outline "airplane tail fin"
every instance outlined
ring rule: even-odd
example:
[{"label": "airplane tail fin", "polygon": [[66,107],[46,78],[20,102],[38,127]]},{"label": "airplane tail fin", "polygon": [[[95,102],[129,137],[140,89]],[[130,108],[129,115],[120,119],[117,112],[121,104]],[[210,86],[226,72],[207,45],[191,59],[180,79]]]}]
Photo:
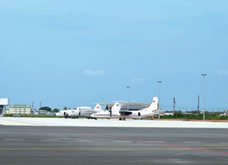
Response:
[{"label": "airplane tail fin", "polygon": [[117,103],[114,104],[111,110],[113,114],[119,114],[119,112],[121,109],[121,104],[117,102]]},{"label": "airplane tail fin", "polygon": [[94,108],[95,111],[102,111],[103,109],[102,105],[101,104],[97,104]]},{"label": "airplane tail fin", "polygon": [[152,102],[148,109],[153,112],[158,110],[159,108],[159,104],[158,106],[159,102],[158,101],[158,97],[154,97]]}]

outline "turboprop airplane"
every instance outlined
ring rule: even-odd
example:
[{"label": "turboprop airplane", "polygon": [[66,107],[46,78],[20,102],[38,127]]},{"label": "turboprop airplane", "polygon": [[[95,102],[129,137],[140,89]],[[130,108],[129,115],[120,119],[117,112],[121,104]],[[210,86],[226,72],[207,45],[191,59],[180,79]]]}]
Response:
[{"label": "turboprop airplane", "polygon": [[107,110],[102,112],[96,113],[91,115],[91,117],[96,119],[99,118],[109,118],[107,119],[114,118],[119,118],[119,120],[125,120],[127,118],[137,119],[141,119],[147,117],[152,117],[152,115],[155,115],[159,113],[158,102],[158,98],[156,97],[154,97],[152,102],[149,107],[138,110],[122,110],[121,108],[124,103],[115,103],[111,110],[109,111]]},{"label": "turboprop airplane", "polygon": [[95,119],[100,118],[109,118],[107,119],[114,118],[120,118],[120,116],[121,116],[119,112],[120,112],[121,108],[121,104],[117,102],[118,103],[116,103],[112,106],[111,110],[106,110],[96,113],[95,113],[90,116]]},{"label": "turboprop airplane", "polygon": [[58,117],[64,117],[65,113],[69,110],[62,110],[56,113],[57,118]]},{"label": "turboprop airplane", "polygon": [[120,112],[119,112],[121,116],[120,120],[125,120],[125,118],[140,119],[142,119],[146,117],[152,117],[154,115],[159,114],[159,108],[158,101],[158,97],[154,97],[152,102],[149,107],[139,110],[120,110]]}]

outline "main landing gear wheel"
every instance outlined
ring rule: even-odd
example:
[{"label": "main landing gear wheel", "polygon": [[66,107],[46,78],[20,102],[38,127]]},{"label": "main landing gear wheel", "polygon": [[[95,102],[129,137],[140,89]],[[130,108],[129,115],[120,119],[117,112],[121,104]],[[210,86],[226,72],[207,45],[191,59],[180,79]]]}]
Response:
[{"label": "main landing gear wheel", "polygon": [[121,120],[125,121],[127,119],[124,117],[119,118],[120,121],[123,121]]}]

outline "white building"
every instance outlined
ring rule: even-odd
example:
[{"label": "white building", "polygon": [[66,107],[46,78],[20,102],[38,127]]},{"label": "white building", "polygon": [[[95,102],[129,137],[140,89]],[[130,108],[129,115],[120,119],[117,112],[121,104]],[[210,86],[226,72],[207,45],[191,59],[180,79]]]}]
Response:
[{"label": "white building", "polygon": [[9,112],[7,113],[12,114],[31,114],[31,112],[32,110],[30,105],[16,104],[14,105],[10,105]]},{"label": "white building", "polygon": [[8,106],[9,101],[8,98],[0,98],[0,116],[2,116],[3,112],[4,111],[6,106]]}]

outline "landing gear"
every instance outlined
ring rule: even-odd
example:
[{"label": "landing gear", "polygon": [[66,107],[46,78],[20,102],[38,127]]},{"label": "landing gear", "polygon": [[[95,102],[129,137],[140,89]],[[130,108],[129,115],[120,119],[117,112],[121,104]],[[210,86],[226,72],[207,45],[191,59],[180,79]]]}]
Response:
[{"label": "landing gear", "polygon": [[119,118],[120,121],[123,121],[121,120],[125,121],[127,119],[124,117]]}]

